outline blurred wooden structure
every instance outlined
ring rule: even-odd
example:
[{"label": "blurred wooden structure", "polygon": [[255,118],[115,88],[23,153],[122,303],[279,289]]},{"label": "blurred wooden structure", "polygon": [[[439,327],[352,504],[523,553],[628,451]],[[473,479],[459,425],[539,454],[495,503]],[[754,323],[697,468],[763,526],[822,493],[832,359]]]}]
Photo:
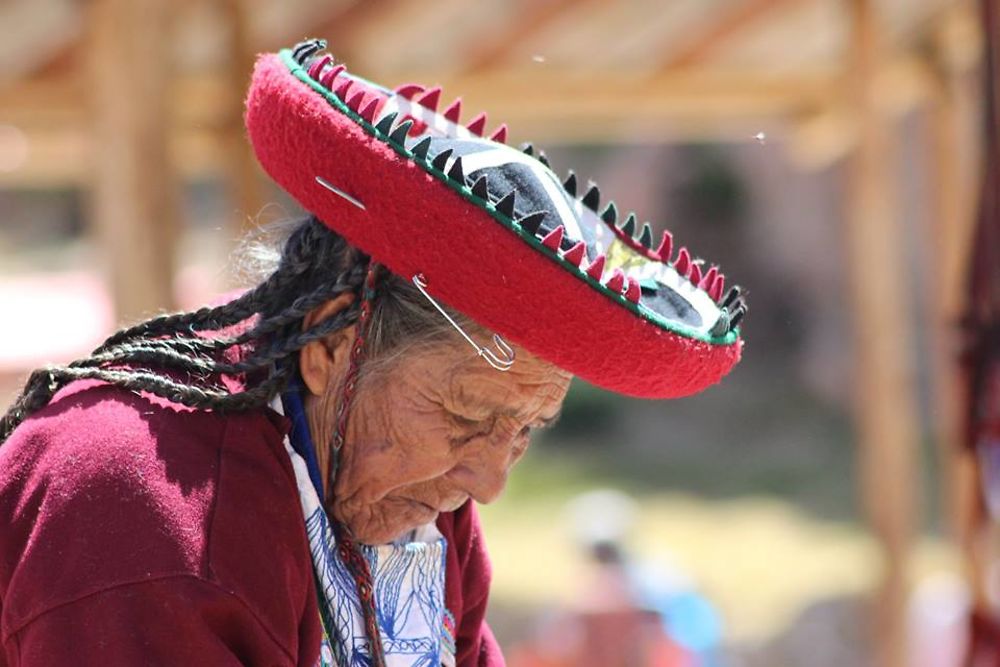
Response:
[{"label": "blurred wooden structure", "polygon": [[[844,235],[852,263],[857,361],[858,430],[864,498],[884,555],[885,577],[877,602],[878,666],[904,665],[904,623],[909,553],[917,519],[917,412],[912,382],[911,308],[907,302],[894,135],[898,120],[916,108],[933,110],[926,138],[936,168],[926,204],[938,212],[934,234],[939,271],[929,306],[936,337],[942,443],[955,437],[954,378],[946,371],[959,298],[977,165],[974,74],[979,56],[978,23],[971,0],[536,0],[467,2],[454,0],[340,0],[336,2],[241,0],[140,0],[11,0],[0,7],[0,124],[19,128],[31,146],[23,165],[0,174],[0,187],[89,187],[93,195],[93,229],[105,239],[120,316],[166,305],[175,212],[170,195],[181,180],[212,174],[227,177],[240,217],[252,216],[262,203],[260,178],[243,143],[240,103],[254,53],[287,46],[307,35],[327,38],[332,52],[357,72],[388,85],[417,79],[463,95],[466,109],[485,109],[511,126],[513,138],[555,142],[659,142],[685,140],[747,140],[759,131],[781,137],[791,159],[805,169],[821,168],[841,159],[852,163]],[[963,526],[969,499],[961,494],[969,467],[949,453],[953,526]]]}]

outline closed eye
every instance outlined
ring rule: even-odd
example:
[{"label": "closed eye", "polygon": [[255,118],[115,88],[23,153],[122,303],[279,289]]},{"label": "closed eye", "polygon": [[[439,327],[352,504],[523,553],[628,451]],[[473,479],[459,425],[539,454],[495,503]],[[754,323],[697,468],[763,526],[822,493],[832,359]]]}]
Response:
[{"label": "closed eye", "polygon": [[521,429],[519,436],[526,437],[535,432],[547,430],[553,427],[560,417],[560,413],[556,415],[550,418],[543,419],[538,422],[539,423],[527,425]]},{"label": "closed eye", "polygon": [[459,427],[465,429],[473,429],[488,420],[471,419],[457,414],[451,414],[452,421]]},{"label": "closed eye", "polygon": [[[496,415],[483,419],[474,419],[453,413],[449,413],[450,418],[462,434],[452,439],[452,445],[457,447],[466,444],[476,438],[489,435],[496,427],[498,419]],[[561,416],[561,411],[550,417],[541,419],[537,423],[526,425],[517,433],[517,438],[526,438],[535,432],[552,428]]]},{"label": "closed eye", "polygon": [[461,434],[451,439],[451,444],[456,447],[466,444],[476,438],[487,435],[493,430],[496,419],[492,418],[481,420],[476,420],[451,413],[451,419]]}]

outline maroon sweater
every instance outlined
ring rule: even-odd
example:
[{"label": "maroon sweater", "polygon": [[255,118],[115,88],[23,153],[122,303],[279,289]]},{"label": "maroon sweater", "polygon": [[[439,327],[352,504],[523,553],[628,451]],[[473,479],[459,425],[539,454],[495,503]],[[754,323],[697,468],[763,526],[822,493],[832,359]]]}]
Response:
[{"label": "maroon sweater", "polygon": [[[96,382],[78,382],[59,392],[51,403],[22,423],[0,450],[0,667],[30,665],[316,665],[321,632],[309,551],[293,472],[282,442],[290,423],[271,409],[228,415],[188,409],[153,397],[131,393]],[[446,573],[446,603],[457,623],[458,664],[462,667],[503,665],[503,658],[484,620],[491,571],[475,507],[470,503],[455,512],[442,515],[437,524],[449,543]]]}]

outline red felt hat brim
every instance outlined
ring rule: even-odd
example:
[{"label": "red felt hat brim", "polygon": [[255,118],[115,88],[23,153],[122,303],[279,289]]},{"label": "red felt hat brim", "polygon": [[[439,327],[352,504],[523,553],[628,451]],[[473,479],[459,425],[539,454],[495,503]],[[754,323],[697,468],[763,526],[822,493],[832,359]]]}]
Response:
[{"label": "red felt hat brim", "polygon": [[[246,105],[246,125],[256,156],[267,173],[300,204],[395,274],[408,278],[420,273],[425,276],[429,293],[475,321],[542,358],[598,386],[626,395],[648,398],[672,398],[693,394],[719,381],[739,360],[743,341],[733,334],[720,344],[668,330],[639,315],[624,297],[598,292],[581,271],[576,276],[539,244],[531,244],[449,183],[437,177],[337,108],[331,98],[295,75],[280,55],[268,54],[257,61]],[[364,210],[317,184],[316,176],[329,180],[364,204]]]}]

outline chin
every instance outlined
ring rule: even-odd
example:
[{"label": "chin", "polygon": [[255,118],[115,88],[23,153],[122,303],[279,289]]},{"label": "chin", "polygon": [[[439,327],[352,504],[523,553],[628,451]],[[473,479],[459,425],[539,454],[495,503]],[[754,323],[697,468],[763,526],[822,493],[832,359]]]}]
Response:
[{"label": "chin", "polygon": [[394,535],[387,532],[380,532],[364,533],[354,532],[355,538],[359,543],[370,546],[377,546],[390,543],[406,533],[407,531],[403,530]]},{"label": "chin", "polygon": [[451,512],[456,511],[466,504],[469,500],[469,497],[465,497],[448,504],[440,511],[445,512]]},{"label": "chin", "polygon": [[393,542],[402,537],[422,524],[416,524],[390,530],[388,529],[368,532],[360,531],[354,532],[355,538],[360,543],[371,546],[383,545]]},{"label": "chin", "polygon": [[347,525],[358,542],[368,545],[378,545],[390,543],[404,536],[411,531],[421,526],[436,520],[439,513],[423,508],[419,513],[415,513],[411,516],[400,516],[398,522],[393,522],[391,526],[382,525],[376,526],[352,526],[349,521]]}]

